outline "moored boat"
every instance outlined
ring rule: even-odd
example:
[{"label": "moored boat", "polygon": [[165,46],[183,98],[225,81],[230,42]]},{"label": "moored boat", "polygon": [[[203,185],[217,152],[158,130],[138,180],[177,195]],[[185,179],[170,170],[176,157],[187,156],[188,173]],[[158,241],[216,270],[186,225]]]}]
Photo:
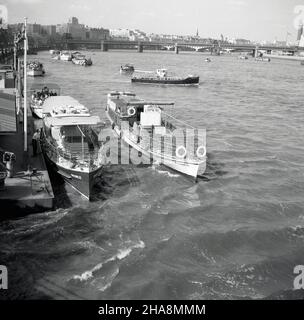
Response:
[{"label": "moored boat", "polygon": [[43,111],[44,115],[43,122],[43,129],[41,134],[42,150],[47,159],[62,178],[87,199],[91,200],[93,192],[93,186],[100,175],[104,165],[104,160],[102,144],[98,140],[98,134],[101,129],[100,117],[91,115],[87,108],[71,97],[67,96],[54,96],[46,99],[43,105]]},{"label": "moored boat", "polygon": [[132,83],[138,83],[155,84],[176,85],[198,85],[199,83],[199,76],[187,75],[189,76],[182,77],[168,76],[168,74],[167,69],[158,69],[157,68],[156,73],[150,72],[145,72],[146,74],[142,76],[136,75],[131,78]]},{"label": "moored boat", "polygon": [[42,119],[43,117],[43,104],[44,102],[48,97],[61,95],[60,94],[60,89],[58,85],[54,84],[47,84],[43,83],[45,84],[33,84],[30,90],[31,94],[30,106],[33,116],[37,118]]},{"label": "moored boat", "polygon": [[120,67],[120,73],[131,73],[135,72],[135,68],[134,65],[130,64],[125,64],[125,65]]},{"label": "moored boat", "polygon": [[43,65],[43,64],[38,61],[28,62],[28,68],[27,75],[30,76],[36,77],[37,76],[44,76],[45,72]]},{"label": "moored boat", "polygon": [[78,55],[73,55],[72,62],[77,65],[86,66],[91,66],[93,64],[91,59],[90,58],[86,58],[86,56],[82,54],[76,54]]},{"label": "moored boat", "polygon": [[272,60],[270,58],[266,57],[259,57],[255,58],[255,61],[262,62],[269,62]]},{"label": "moored boat", "polygon": [[205,130],[200,131],[184,122],[177,119],[168,113],[166,109],[174,106],[174,102],[149,101],[138,99],[135,94],[123,92],[113,92],[108,94],[106,113],[116,134],[129,145],[142,154],[145,158],[154,162],[158,163],[196,179],[198,175],[202,175],[206,168],[206,139]]},{"label": "moored boat", "polygon": [[72,56],[70,52],[66,51],[62,51],[64,52],[61,52],[60,56],[60,60],[65,61],[70,61],[72,60]]}]

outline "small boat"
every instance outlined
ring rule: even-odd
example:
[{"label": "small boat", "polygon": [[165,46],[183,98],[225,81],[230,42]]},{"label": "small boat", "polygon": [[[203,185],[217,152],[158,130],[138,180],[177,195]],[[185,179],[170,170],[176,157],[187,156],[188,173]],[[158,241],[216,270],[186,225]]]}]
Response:
[{"label": "small boat", "polygon": [[269,62],[272,60],[270,58],[266,57],[257,57],[256,56],[255,61],[262,62]]},{"label": "small boat", "polygon": [[125,65],[120,67],[120,73],[133,73],[135,70],[134,65],[130,64],[125,64]]},{"label": "small boat", "polygon": [[62,52],[61,52],[60,56],[60,60],[65,61],[70,61],[72,60],[72,56],[68,51],[64,51]]},{"label": "small boat", "polygon": [[138,99],[134,93],[126,92],[110,92],[107,97],[106,114],[110,121],[114,132],[124,141],[144,156],[149,161],[159,163],[196,179],[198,175],[202,175],[206,168],[206,139],[205,130],[202,132],[169,114],[166,109],[174,106],[174,102],[149,101]]},{"label": "small boat", "polygon": [[92,200],[93,188],[96,181],[100,176],[104,165],[103,145],[98,140],[98,135],[101,129],[101,122],[99,117],[91,115],[87,108],[71,97],[67,96],[53,96],[46,99],[43,105],[43,111],[44,115],[43,122],[43,128],[41,134],[41,146],[46,159],[61,177],[88,200]]},{"label": "small boat", "polygon": [[[189,76],[182,77],[168,76],[168,74],[167,69],[158,69],[157,68],[156,73],[152,72],[143,72],[147,74],[143,76],[134,76],[131,78],[131,82],[134,83],[141,83],[156,84],[177,85],[198,85],[199,83],[199,76],[187,75]],[[151,74],[153,75],[148,75]]]},{"label": "small boat", "polygon": [[54,84],[33,84],[33,85],[30,90],[31,93],[30,108],[34,117],[40,119],[44,118],[43,117],[43,104],[44,102],[48,97],[61,95],[60,94],[60,88],[58,85]]},{"label": "small boat", "polygon": [[28,68],[27,75],[30,76],[36,77],[37,76],[43,76],[45,75],[45,71],[43,67],[43,64],[38,61],[33,61],[35,62],[29,62],[28,64]]},{"label": "small boat", "polygon": [[205,61],[205,62],[210,63],[211,61],[211,59],[210,58],[206,58]]},{"label": "small boat", "polygon": [[93,64],[91,59],[89,58],[87,59],[85,55],[81,54],[76,54],[78,55],[74,55],[72,59],[72,63],[77,64],[75,65],[87,66],[91,66]]},{"label": "small boat", "polygon": [[248,60],[248,56],[244,55],[240,55],[238,58],[241,60]]}]

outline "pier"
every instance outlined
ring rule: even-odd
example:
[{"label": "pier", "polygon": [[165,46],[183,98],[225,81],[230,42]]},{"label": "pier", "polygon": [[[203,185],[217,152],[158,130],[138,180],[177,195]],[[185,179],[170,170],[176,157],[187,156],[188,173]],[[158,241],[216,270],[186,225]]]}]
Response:
[{"label": "pier", "polygon": [[[10,77],[4,77],[0,90],[0,169],[2,176],[6,174],[6,179],[1,183],[0,190],[0,203],[2,208],[0,216],[0,220],[6,218],[11,218],[28,213],[39,212],[52,209],[54,196],[49,176],[41,150],[38,145],[38,154],[33,157],[32,147],[31,143],[33,134],[36,129],[34,120],[29,109],[27,112],[27,121],[24,121],[24,111],[21,107],[22,100],[19,91],[21,87],[21,76],[20,72],[14,72],[15,76],[16,89],[14,82],[10,81]],[[12,156],[11,161],[7,161],[7,156]],[[24,139],[24,132],[27,132],[27,139]],[[24,130],[24,122],[27,126],[27,130]]]}]

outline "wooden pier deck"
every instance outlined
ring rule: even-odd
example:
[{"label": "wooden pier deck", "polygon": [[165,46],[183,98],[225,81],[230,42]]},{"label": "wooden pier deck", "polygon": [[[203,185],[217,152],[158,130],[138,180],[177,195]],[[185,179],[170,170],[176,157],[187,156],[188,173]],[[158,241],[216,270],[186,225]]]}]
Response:
[{"label": "wooden pier deck", "polygon": [[[31,143],[34,130],[34,121],[30,111],[28,111],[28,151],[24,153],[24,148],[23,143],[24,139],[23,130],[23,123],[17,119],[16,124],[17,133],[0,133],[0,148],[6,151],[13,152],[16,156],[16,161],[14,164],[14,173],[12,178],[6,177],[4,189],[0,191],[0,204],[4,210],[1,209],[0,218],[10,218],[11,216],[48,210],[52,209],[54,196],[49,176],[43,156],[38,146],[38,155],[34,157]],[[37,169],[35,175],[28,167]],[[2,110],[0,107],[0,117],[2,117]]]}]

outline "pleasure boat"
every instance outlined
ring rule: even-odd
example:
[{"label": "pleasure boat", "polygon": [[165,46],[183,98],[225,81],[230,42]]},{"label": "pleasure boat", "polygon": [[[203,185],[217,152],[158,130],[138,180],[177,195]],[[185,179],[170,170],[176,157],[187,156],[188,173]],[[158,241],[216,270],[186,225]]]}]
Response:
[{"label": "pleasure boat", "polygon": [[91,66],[93,64],[91,59],[89,58],[87,59],[85,55],[81,54],[76,54],[78,55],[74,55],[72,59],[72,62],[77,65],[86,66]]},{"label": "pleasure boat", "polygon": [[96,181],[101,174],[104,164],[103,146],[98,140],[98,135],[101,129],[101,122],[99,117],[91,115],[87,108],[71,97],[67,96],[53,96],[46,99],[43,105],[43,129],[41,134],[42,150],[47,160],[62,178],[87,199],[91,200],[93,191],[93,187]]},{"label": "pleasure boat", "polygon": [[168,113],[167,109],[174,106],[174,102],[149,101],[138,99],[135,94],[127,92],[110,92],[107,97],[106,114],[110,121],[114,132],[124,141],[129,145],[142,154],[145,158],[166,166],[184,174],[196,178],[203,174],[206,168],[206,135],[205,130],[198,130],[184,122],[177,119]]},{"label": "pleasure boat", "polygon": [[157,68],[156,73],[152,72],[143,72],[146,74],[142,76],[136,75],[131,78],[132,83],[139,83],[156,84],[177,85],[198,85],[199,83],[199,76],[187,75],[189,76],[183,77],[168,76],[168,72],[167,69],[158,69]]},{"label": "pleasure boat", "polygon": [[62,51],[64,52],[61,52],[60,56],[60,60],[65,61],[71,61],[72,59],[72,54],[71,56],[70,52],[66,51]]},{"label": "pleasure boat", "polygon": [[34,77],[39,76],[43,76],[45,75],[45,71],[43,65],[43,64],[38,61],[28,62],[28,68],[27,75],[30,76]]},{"label": "pleasure boat", "polygon": [[135,69],[133,65],[131,64],[125,64],[125,65],[120,67],[120,73],[129,73],[127,74],[135,72]]},{"label": "pleasure boat", "polygon": [[270,58],[266,57],[259,57],[255,58],[255,61],[262,62],[269,62],[272,60]]},{"label": "pleasure boat", "polygon": [[33,84],[30,90],[31,94],[30,106],[32,113],[35,118],[42,119],[43,117],[43,106],[44,102],[48,97],[55,96],[59,96],[60,94],[60,88],[58,85],[54,84],[47,84],[43,83],[45,84]]}]

